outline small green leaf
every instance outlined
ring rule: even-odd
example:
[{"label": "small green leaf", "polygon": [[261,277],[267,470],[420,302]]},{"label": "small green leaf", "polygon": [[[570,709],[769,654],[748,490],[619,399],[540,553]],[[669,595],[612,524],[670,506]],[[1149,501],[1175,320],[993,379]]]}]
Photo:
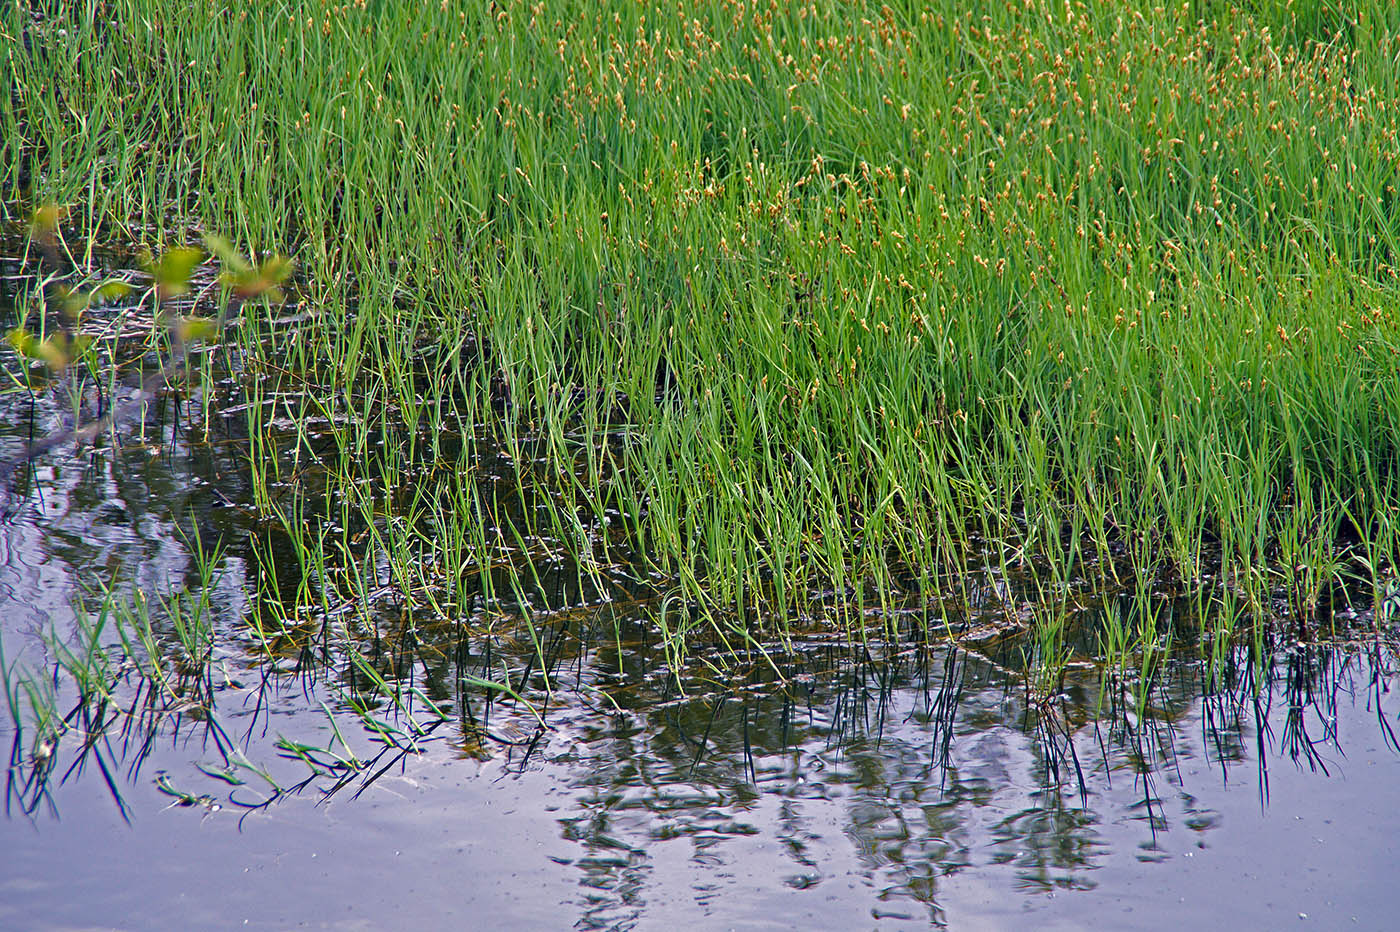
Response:
[{"label": "small green leaf", "polygon": [[52,370],[60,370],[66,368],[71,360],[68,350],[66,337],[61,332],[50,336],[37,345],[39,356]]},{"label": "small green leaf", "polygon": [[66,285],[58,284],[55,289],[59,304],[64,313],[71,319],[76,318],[89,305],[91,300],[90,293],[72,288]]},{"label": "small green leaf", "polygon": [[215,234],[206,234],[203,238],[205,245],[209,252],[220,260],[225,268],[225,274],[252,273],[252,265],[238,253],[227,239]]},{"label": "small green leaf", "polygon": [[193,247],[176,247],[163,254],[151,265],[150,270],[156,281],[160,294],[166,297],[184,294],[189,290],[189,283],[194,269],[204,258],[203,251]]},{"label": "small green leaf", "polygon": [[133,290],[131,284],[115,279],[103,283],[90,290],[75,289],[60,285],[57,289],[61,308],[71,318],[75,318],[90,306],[106,303],[125,297]]},{"label": "small green leaf", "polygon": [[218,329],[215,320],[203,317],[186,317],[181,320],[179,326],[179,336],[183,342],[195,342],[216,338]]},{"label": "small green leaf", "polygon": [[132,285],[124,281],[114,279],[102,283],[89,293],[91,304],[98,304],[109,303],[127,297],[134,289]]},{"label": "small green leaf", "polygon": [[268,257],[260,264],[259,269],[262,279],[271,283],[274,289],[278,286],[285,284],[290,278],[294,268],[294,260],[284,256],[276,254]]},{"label": "small green leaf", "polygon": [[18,354],[29,359],[38,359],[38,339],[23,327],[15,327],[6,334],[6,340]]},{"label": "small green leaf", "polygon": [[52,369],[59,370],[66,368],[71,360],[66,336],[61,332],[42,340],[23,328],[14,328],[6,335],[6,341],[22,356],[31,360],[42,361]]},{"label": "small green leaf", "polygon": [[255,266],[237,252],[229,241],[222,237],[212,234],[205,234],[204,241],[211,254],[219,258],[223,265],[220,281],[232,289],[239,296],[246,299],[267,295],[273,301],[280,301],[282,297],[279,286],[286,282],[293,270],[293,260],[280,255],[269,256]]}]

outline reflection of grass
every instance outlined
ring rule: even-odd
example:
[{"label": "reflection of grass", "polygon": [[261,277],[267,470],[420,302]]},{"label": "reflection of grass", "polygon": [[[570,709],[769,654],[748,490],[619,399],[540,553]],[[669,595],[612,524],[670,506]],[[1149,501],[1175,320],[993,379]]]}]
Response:
[{"label": "reflection of grass", "polygon": [[[635,751],[670,761],[692,777],[703,768],[741,786],[757,782],[755,756],[771,755],[810,732],[828,748],[872,753],[898,718],[907,727],[910,701],[928,727],[934,766],[947,768],[952,743],[987,728],[987,695],[1007,725],[1023,730],[1035,751],[1036,772],[1052,798],[1067,795],[1121,754],[1141,759],[1145,779],[1173,763],[1180,719],[1196,701],[1210,707],[1208,739],[1221,747],[1238,747],[1278,700],[1289,705],[1279,733],[1257,735],[1259,760],[1274,752],[1320,766],[1339,737],[1326,726],[1339,695],[1370,688],[1387,740],[1393,740],[1380,693],[1395,673],[1393,644],[1376,638],[1364,660],[1349,647],[1322,644],[1257,654],[1253,643],[1194,651],[1199,619],[1174,617],[1171,606],[1124,600],[1089,611],[1063,610],[966,651],[954,645],[908,647],[920,627],[916,617],[904,615],[905,631],[871,631],[862,648],[818,635],[801,647],[738,657],[720,645],[679,659],[669,644],[648,635],[646,620],[603,612],[540,617],[533,636],[458,625],[397,626],[385,615],[375,633],[351,630],[336,613],[299,631],[288,627],[252,651],[241,628],[234,634],[187,617],[183,627],[205,632],[194,642],[183,641],[167,612],[193,603],[189,598],[154,599],[148,608],[108,591],[80,624],[81,636],[60,652],[55,672],[27,676],[10,665],[4,683],[19,730],[15,745],[45,748],[26,757],[11,752],[10,795],[27,812],[52,799],[53,784],[90,765],[99,769],[122,807],[122,773],[134,778],[158,741],[186,748],[202,729],[216,756],[183,773],[155,771],[154,787],[176,804],[214,813],[226,805],[240,813],[259,810],[300,794],[358,793],[444,735],[463,753],[486,758],[500,750],[523,769],[547,732],[614,725],[643,742]],[[241,736],[225,733],[226,713],[253,704],[267,711],[284,685],[304,694],[307,709],[323,694],[316,738],[255,714]],[[249,658],[261,655],[265,663],[256,697],[218,678],[233,635]],[[214,592],[215,562],[201,558],[192,591]],[[213,644],[197,670],[189,666],[186,643]],[[1106,664],[1086,662],[1097,634]],[[948,630],[963,630],[965,619],[950,612]],[[1145,632],[1139,640],[1119,647],[1127,631]],[[977,695],[969,713],[960,706],[971,688]],[[636,718],[652,725],[639,730],[626,723]],[[1105,760],[1084,758],[1097,745]]]},{"label": "reflection of grass", "polygon": [[[129,596],[110,586],[100,590],[94,610],[77,601],[74,606],[76,636],[66,639],[53,635],[44,640],[54,665],[51,671],[34,671],[16,662],[4,667],[5,687],[14,734],[6,801],[17,798],[25,812],[32,812],[49,797],[50,783],[65,748],[72,752],[63,779],[92,763],[100,770],[124,815],[126,811],[116,777],[119,767],[113,740],[140,748],[129,765],[133,774],[167,724],[189,718],[203,721],[207,734],[221,750],[232,746],[214,715],[214,634],[209,604],[218,549],[195,560],[199,583],[193,596],[173,595],[153,606],[141,592]],[[28,740],[29,754],[19,753]]]},{"label": "reflection of grass", "polygon": [[[908,13],[864,2],[815,10],[637,4],[603,14],[560,2],[463,10],[430,2],[328,8],[295,2],[287,15],[148,1],[94,12],[40,15],[5,7],[6,72],[17,94],[0,102],[0,185],[68,206],[77,227],[166,240],[198,227],[227,229],[255,250],[296,249],[313,318],[282,329],[245,314],[242,332],[257,507],[288,530],[302,573],[288,609],[327,611],[388,584],[447,617],[518,602],[536,609],[647,591],[661,596],[672,661],[716,631],[738,652],[819,606],[855,634],[868,608],[948,587],[988,560],[1004,574],[1032,569],[1050,593],[1081,579],[1206,594],[1207,619],[1271,620],[1281,598],[1298,619],[1324,613],[1351,573],[1369,585],[1391,570],[1400,540],[1400,379],[1393,179],[1400,89],[1390,61],[1400,13],[1378,0],[1351,5],[1348,18],[1241,13],[1224,4],[1163,8],[1125,17],[1109,4],[1067,15],[1051,1],[970,12],[947,0]],[[1058,633],[1044,629],[1034,655],[1058,664]],[[1114,637],[1119,652],[1157,639],[1137,629]]]},{"label": "reflection of grass", "polygon": [[[335,792],[380,763],[377,776],[406,754],[415,753],[447,716],[420,688],[391,683],[350,644],[343,649],[354,670],[352,689],[339,691],[346,708],[356,716],[370,739],[385,746],[369,760],[358,757],[342,732],[339,715],[321,703],[331,740],[319,745],[279,735],[271,747],[283,758],[303,766],[305,773],[293,780],[282,780],[253,760],[221,724],[217,700],[227,687],[242,688],[223,670],[227,648],[214,628],[211,604],[222,547],[204,548],[197,531],[188,536],[195,573],[190,589],[150,601],[140,592],[128,596],[109,586],[100,591],[94,608],[75,603],[76,636],[65,640],[51,635],[44,643],[53,660],[53,670],[36,671],[0,656],[8,712],[14,731],[7,785],[7,801],[31,814],[52,797],[54,779],[65,780],[91,764],[99,770],[124,816],[128,813],[120,782],[121,771],[133,778],[161,739],[180,740],[199,728],[221,761],[215,765],[196,763],[197,770],[234,788],[227,799],[241,809],[261,808],[324,780],[323,792]],[[167,772],[156,773],[156,788],[182,805],[218,809],[213,796],[178,789]],[[265,675],[256,701],[261,709],[270,699],[264,692],[277,681]],[[261,794],[246,789],[249,776],[257,778]],[[374,711],[383,704],[388,716]]]}]

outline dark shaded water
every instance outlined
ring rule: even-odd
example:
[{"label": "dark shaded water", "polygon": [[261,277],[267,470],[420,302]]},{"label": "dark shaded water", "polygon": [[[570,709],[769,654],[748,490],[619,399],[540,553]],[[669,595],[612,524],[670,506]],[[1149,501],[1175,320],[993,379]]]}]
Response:
[{"label": "dark shaded water", "polygon": [[[186,413],[153,405],[146,423],[124,427],[120,445],[52,453],[17,483],[0,531],[0,642],[14,681],[24,667],[50,683],[60,650],[83,636],[74,605],[95,606],[100,584],[153,597],[199,586],[190,533],[225,546],[210,583],[215,650],[200,680],[206,701],[148,703],[145,680],[127,676],[102,714],[74,713],[44,783],[32,780],[32,727],[0,715],[0,745],[12,748],[1,842],[0,927],[18,929],[143,928],[676,928],[1048,928],[1271,927],[1300,922],[1322,928],[1393,928],[1400,780],[1395,630],[1328,645],[1275,645],[1258,665],[1241,648],[1211,684],[1189,645],[1144,685],[1130,676],[1105,682],[1092,664],[1071,667],[1062,694],[1033,701],[1017,669],[1018,645],[985,655],[947,645],[844,647],[812,634],[781,655],[725,665],[701,652],[684,671],[668,670],[641,607],[614,603],[536,619],[533,639],[520,619],[472,616],[444,625],[384,610],[384,631],[366,637],[356,612],[327,625],[411,691],[401,711],[380,704],[377,718],[403,731],[384,739],[354,709],[363,678],[335,647],[268,656],[249,634],[260,565],[290,560],[272,533],[238,505],[249,496],[236,438],[214,431],[209,442],[188,443]],[[0,454],[64,423],[58,403],[14,390],[0,396]],[[453,685],[463,675],[513,684],[523,698]],[[53,702],[61,714],[73,709],[77,694],[60,675]],[[338,770],[328,751],[354,755],[369,766]]]}]

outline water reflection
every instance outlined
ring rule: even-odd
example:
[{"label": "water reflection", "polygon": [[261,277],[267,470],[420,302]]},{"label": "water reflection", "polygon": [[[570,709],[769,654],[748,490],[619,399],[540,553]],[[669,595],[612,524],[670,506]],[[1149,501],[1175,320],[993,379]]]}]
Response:
[{"label": "water reflection", "polygon": [[[1210,690],[1202,664],[1181,659],[1168,665],[1154,686],[1147,714],[1112,720],[1095,715],[1104,684],[1095,670],[1078,671],[1054,704],[1028,703],[1022,686],[980,657],[947,647],[864,662],[838,663],[800,655],[783,659],[804,684],[669,701],[631,699],[627,713],[613,716],[612,727],[575,728],[562,751],[537,766],[565,770],[576,801],[560,825],[582,850],[575,863],[587,894],[581,928],[611,928],[643,918],[672,882],[656,883],[650,875],[683,848],[691,870],[707,880],[693,888],[699,906],[757,872],[792,889],[818,888],[856,867],[878,903],[940,921],[939,895],[944,879],[985,868],[1009,874],[1025,893],[1093,888],[1099,864],[1120,854],[1128,839],[1139,861],[1165,861],[1187,832],[1202,847],[1223,822],[1220,811],[1205,803],[1250,767],[1262,797],[1244,803],[1255,808],[1267,803],[1270,768],[1288,766],[1325,774],[1345,755],[1337,722],[1368,723],[1393,755],[1393,708],[1383,705],[1397,669],[1393,649],[1374,641],[1364,649],[1305,647],[1289,650],[1264,668],[1257,699],[1249,675],[1236,671],[1237,691]],[[746,836],[768,840],[772,852],[755,865],[732,840]],[[832,856],[847,845],[851,859]]]},{"label": "water reflection", "polygon": [[[545,819],[560,844],[536,868],[574,884],[569,922],[583,929],[650,927],[701,915],[714,924],[826,927],[946,923],[968,916],[967,889],[1001,891],[970,915],[1007,907],[1006,895],[1044,907],[1050,894],[1082,896],[1086,908],[1108,877],[1116,887],[1175,870],[1189,850],[1206,851],[1241,829],[1242,814],[1289,820],[1271,799],[1276,781],[1306,779],[1316,795],[1311,811],[1343,824],[1372,815],[1333,807],[1328,798],[1338,779],[1358,780],[1379,806],[1396,802],[1396,649],[1390,636],[1271,648],[1262,663],[1249,647],[1233,651],[1212,675],[1184,638],[1169,661],[1107,673],[1088,663],[1072,663],[1056,696],[1041,696],[1012,665],[1019,646],[1000,641],[995,656],[900,636],[855,647],[816,636],[795,642],[792,652],[735,663],[699,652],[685,670],[669,669],[643,605],[613,604],[536,619],[533,637],[521,621],[484,616],[444,624],[389,611],[369,627],[351,612],[305,626],[315,636],[272,655],[246,632],[255,611],[246,599],[258,547],[228,548],[214,573],[216,658],[198,681],[175,686],[183,705],[131,670],[123,671],[106,706],[59,705],[93,742],[67,738],[41,796],[34,796],[22,749],[12,754],[10,833],[28,832],[19,809],[34,811],[40,848],[60,832],[45,816],[97,791],[121,796],[134,828],[93,827],[84,843],[114,846],[172,801],[188,803],[199,825],[229,824],[206,853],[211,868],[262,833],[281,846],[322,824],[328,801],[347,832],[370,816],[404,828],[417,824],[427,776],[449,767],[453,780],[434,797],[442,823],[468,830],[514,786],[534,786],[537,796],[514,804],[514,819]],[[45,626],[72,645],[80,633],[66,604],[96,561],[160,592],[190,587],[195,563],[167,495],[144,492],[140,474],[127,477],[126,504],[88,544],[48,532],[43,509],[24,510],[6,524],[5,656],[48,657],[34,633]],[[44,498],[60,516],[105,499],[113,467],[97,459],[47,476]],[[366,691],[371,670],[399,685],[408,698],[402,711],[381,703],[377,713],[398,735],[374,733],[350,701]],[[503,871],[538,858],[505,831],[489,840]],[[178,506],[214,525],[220,514],[191,492]],[[202,466],[165,456],[148,461],[168,476]],[[52,574],[49,602],[34,601],[35,572]],[[512,694],[461,685],[464,679],[510,684]],[[504,903],[495,917],[507,922],[523,905]]]}]

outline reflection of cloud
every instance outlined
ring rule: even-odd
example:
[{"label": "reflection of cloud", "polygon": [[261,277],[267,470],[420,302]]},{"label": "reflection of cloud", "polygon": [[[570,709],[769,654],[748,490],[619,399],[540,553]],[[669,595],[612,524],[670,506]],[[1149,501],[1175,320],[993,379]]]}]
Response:
[{"label": "reflection of cloud", "polygon": [[[852,868],[880,904],[917,903],[925,918],[939,919],[941,879],[972,871],[1002,873],[1023,893],[1096,887],[1095,871],[1116,859],[1161,860],[1225,825],[1222,809],[1202,800],[1226,790],[1230,765],[1258,758],[1260,721],[1269,729],[1326,711],[1343,683],[1335,677],[1337,652],[1319,649],[1304,668],[1285,655],[1264,681],[1259,720],[1247,692],[1209,693],[1199,664],[1175,661],[1147,688],[1126,678],[1101,684],[1093,670],[1072,673],[1059,709],[1026,708],[1017,688],[972,657],[961,656],[960,699],[947,741],[946,722],[929,714],[944,700],[937,682],[906,666],[846,666],[809,679],[799,690],[750,691],[742,700],[703,696],[634,717],[617,733],[574,747],[565,762],[575,794],[565,833],[584,847],[585,928],[645,916],[684,883],[699,901],[713,905],[720,893],[740,897],[774,881],[795,889],[831,887],[843,877],[836,864]],[[1114,700],[1122,712],[1115,721],[1094,715],[1102,689],[1128,689]],[[689,865],[689,880],[662,869],[679,856]],[[1291,754],[1289,744],[1266,743],[1265,760]],[[1236,795],[1225,804],[1257,807],[1257,797]],[[1068,734],[1037,726],[1047,716]],[[735,839],[764,839],[761,852]],[[1289,706],[1288,696],[1305,697],[1302,706]]]}]

